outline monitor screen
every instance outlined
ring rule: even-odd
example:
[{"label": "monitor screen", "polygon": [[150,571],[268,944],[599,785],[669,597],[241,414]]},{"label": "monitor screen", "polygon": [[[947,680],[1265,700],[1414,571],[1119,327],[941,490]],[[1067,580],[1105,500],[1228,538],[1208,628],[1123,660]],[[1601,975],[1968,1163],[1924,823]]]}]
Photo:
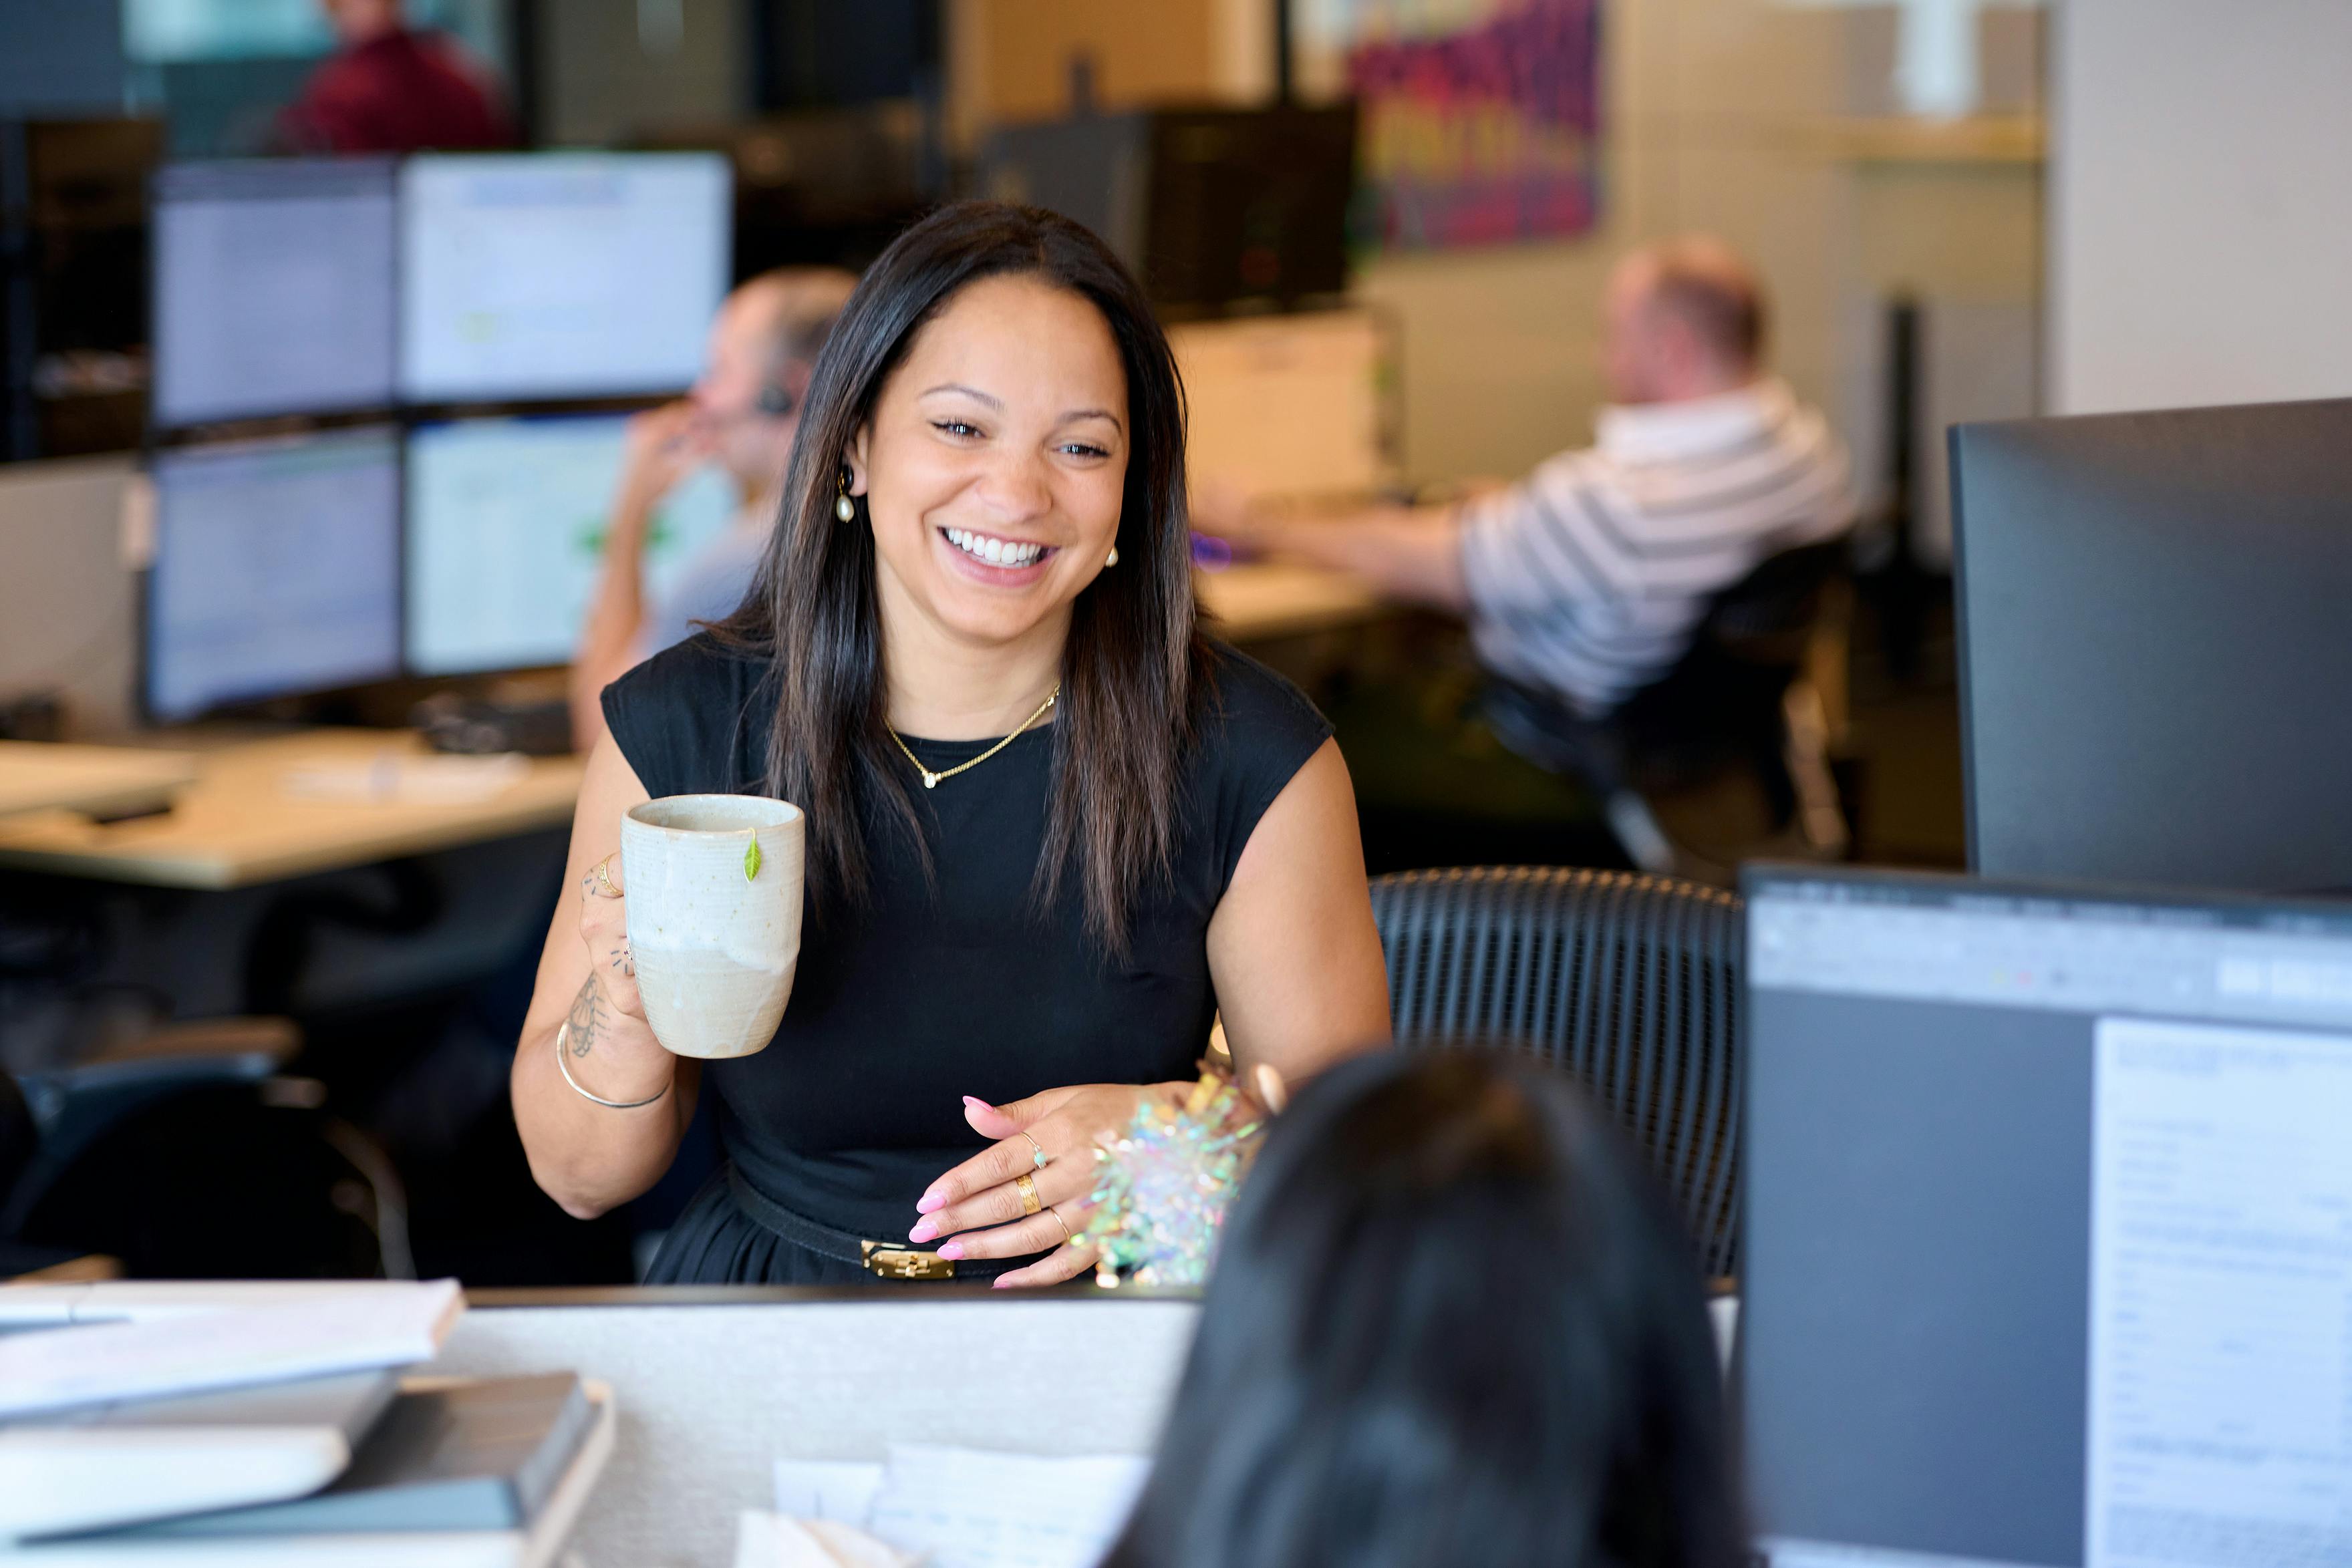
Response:
[{"label": "monitor screen", "polygon": [[2352,888],[2352,727],[2339,718],[2352,668],[2352,400],[1966,424],[1951,434],[1970,865],[1987,874],[2120,881],[2272,892],[2330,893]]},{"label": "monitor screen", "polygon": [[385,161],[341,160],[173,164],[160,171],[153,184],[153,419],[164,427],[255,416],[316,413],[383,407],[394,402],[394,192],[393,164]]},{"label": "monitor screen", "polygon": [[430,402],[633,395],[681,390],[698,374],[712,318],[725,290],[730,268],[731,174],[723,156],[701,153],[419,156],[402,166],[401,383],[410,401]]},{"label": "monitor screen", "polygon": [[168,451],[154,460],[155,539],[146,614],[145,684],[148,710],[159,721],[182,721],[220,706],[331,688],[399,674],[399,463],[396,434],[385,429],[362,429],[312,436]]},{"label": "monitor screen", "polygon": [[[407,662],[420,674],[440,674],[561,664],[571,659],[599,572],[607,521],[623,461],[625,417],[592,415],[457,422],[421,427],[411,434],[407,462]],[[658,602],[698,549],[732,525],[737,503],[730,485],[718,471],[705,468],[671,494],[655,518],[646,560],[647,602]]]},{"label": "monitor screen", "polygon": [[2116,1568],[2352,1561],[2352,906],[2108,896],[1925,876],[1758,870],[1748,874],[1745,1262],[1738,1364],[1754,1506],[1775,1568],[1984,1568],[2017,1564]]}]

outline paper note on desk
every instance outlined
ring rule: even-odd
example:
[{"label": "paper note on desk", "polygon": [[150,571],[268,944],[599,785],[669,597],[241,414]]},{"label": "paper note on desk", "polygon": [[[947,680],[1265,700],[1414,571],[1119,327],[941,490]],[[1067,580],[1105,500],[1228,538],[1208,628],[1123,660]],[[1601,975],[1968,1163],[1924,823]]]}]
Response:
[{"label": "paper note on desk", "polygon": [[782,1460],[774,1463],[774,1483],[777,1512],[801,1520],[836,1521],[862,1527],[870,1519],[875,1499],[881,1487],[886,1467],[879,1462]]},{"label": "paper note on desk", "polygon": [[877,1541],[864,1531],[826,1521],[808,1521],[763,1511],[745,1511],[740,1514],[735,1568],[925,1568],[928,1559],[902,1552]]},{"label": "paper note on desk", "polygon": [[[780,1511],[859,1526],[898,1550],[917,1554],[933,1568],[1093,1568],[1116,1538],[1148,1476],[1150,1459],[1143,1455],[1051,1458],[924,1445],[892,1445],[887,1466],[778,1461],[775,1469]],[[851,1515],[870,1486],[870,1512]]]},{"label": "paper note on desk", "polygon": [[291,799],[340,803],[467,805],[493,799],[528,776],[530,764],[520,755],[415,757],[387,751],[366,762],[314,763],[291,768],[282,776],[281,790]]}]

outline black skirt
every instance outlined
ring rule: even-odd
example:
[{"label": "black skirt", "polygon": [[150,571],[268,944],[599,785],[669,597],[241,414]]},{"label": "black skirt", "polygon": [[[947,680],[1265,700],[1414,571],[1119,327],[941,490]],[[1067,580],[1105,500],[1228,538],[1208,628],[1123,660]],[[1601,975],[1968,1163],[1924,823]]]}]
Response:
[{"label": "black skirt", "polygon": [[645,1281],[648,1285],[726,1284],[813,1286],[877,1284],[886,1282],[857,1264],[829,1257],[760,1226],[735,1200],[723,1166],[694,1197],[667,1234]]}]

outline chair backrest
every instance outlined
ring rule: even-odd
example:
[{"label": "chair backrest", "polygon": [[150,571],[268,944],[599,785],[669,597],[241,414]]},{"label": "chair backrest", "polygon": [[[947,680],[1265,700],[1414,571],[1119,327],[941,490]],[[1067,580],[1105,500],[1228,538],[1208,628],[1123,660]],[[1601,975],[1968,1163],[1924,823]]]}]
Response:
[{"label": "chair backrest", "polygon": [[1738,1266],[1739,1064],[1736,1023],[1745,945],[1738,895],[1693,883],[1620,873],[1547,868],[1489,868],[1409,873],[1373,879],[1371,898],[1387,962],[1395,1038],[1404,1046],[1472,1044],[1525,1051],[1571,1071],[1635,1137],[1679,1204],[1709,1275],[1732,1276]]},{"label": "chair backrest", "polygon": [[1800,660],[1829,586],[1850,570],[1851,541],[1843,536],[1781,551],[1766,558],[1745,577],[1718,594],[1709,605],[1699,641],[1749,662],[1794,664]]}]

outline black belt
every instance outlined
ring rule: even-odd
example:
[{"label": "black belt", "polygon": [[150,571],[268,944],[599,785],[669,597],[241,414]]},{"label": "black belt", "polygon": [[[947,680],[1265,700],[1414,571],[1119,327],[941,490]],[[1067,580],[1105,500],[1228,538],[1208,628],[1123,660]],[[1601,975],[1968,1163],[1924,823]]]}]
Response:
[{"label": "black belt", "polygon": [[878,1277],[896,1280],[931,1281],[989,1279],[1035,1261],[1035,1258],[954,1260],[939,1258],[936,1251],[903,1242],[877,1241],[814,1221],[779,1205],[754,1187],[731,1163],[726,1171],[730,1193],[739,1207],[752,1220],[779,1238],[835,1260],[854,1264]]}]

